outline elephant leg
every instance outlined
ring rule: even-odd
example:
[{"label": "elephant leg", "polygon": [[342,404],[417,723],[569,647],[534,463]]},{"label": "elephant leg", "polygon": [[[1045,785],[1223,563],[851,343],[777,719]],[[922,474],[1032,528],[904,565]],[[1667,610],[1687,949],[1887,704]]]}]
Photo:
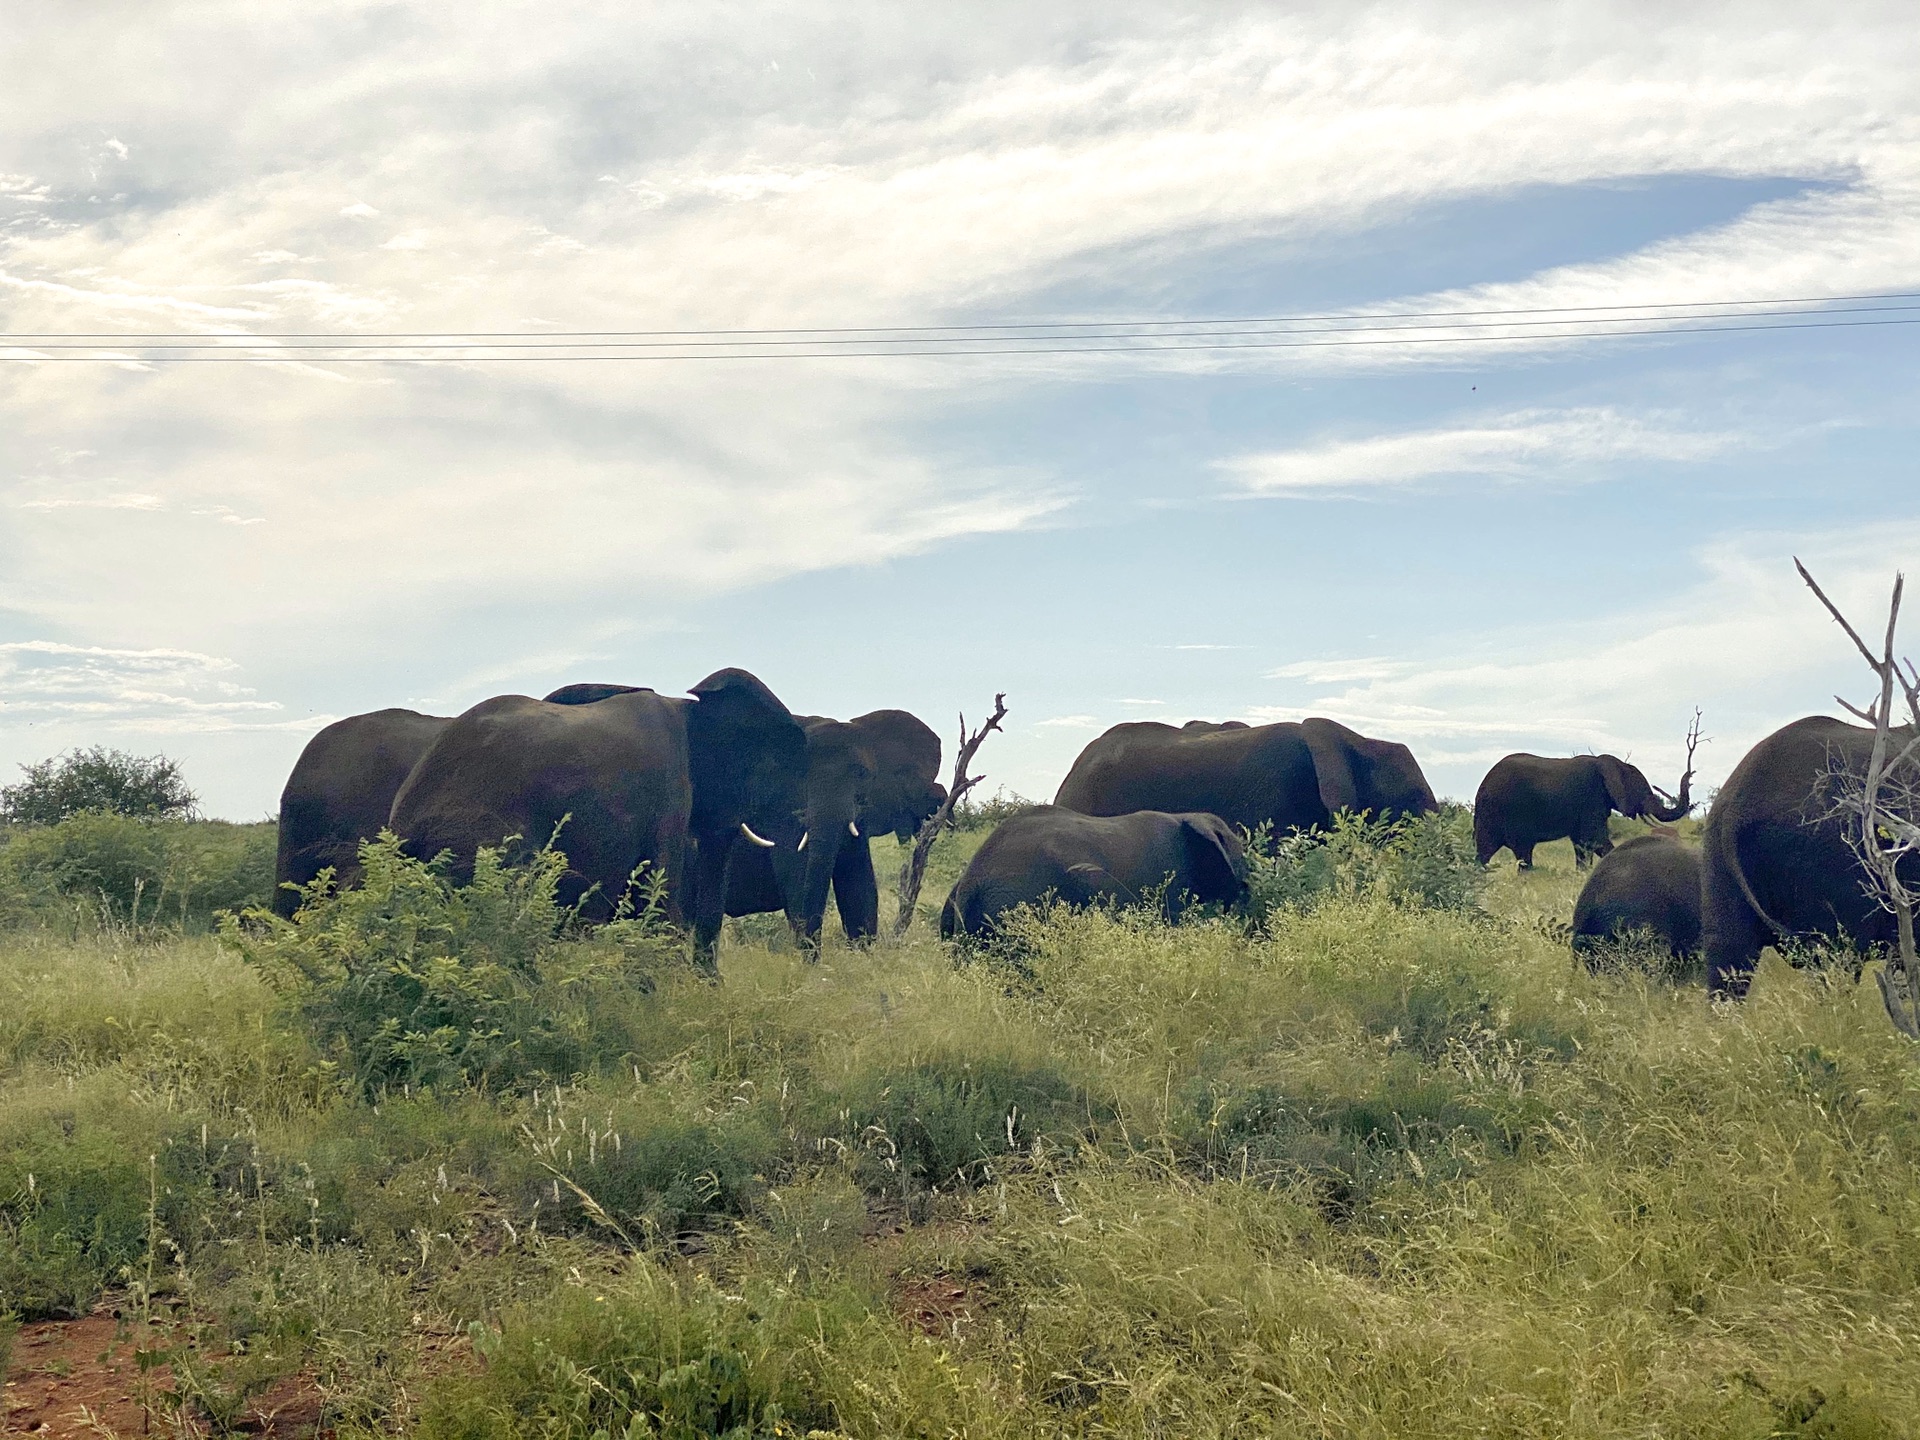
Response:
[{"label": "elephant leg", "polygon": [[1531,871],[1534,867],[1534,845],[1530,843],[1516,843],[1510,846],[1517,860],[1517,866],[1520,871]]},{"label": "elephant leg", "polygon": [[1702,936],[1708,971],[1708,994],[1714,999],[1742,999],[1746,996],[1761,950],[1774,937],[1741,892],[1737,880],[1711,860],[1704,868],[1702,891]]},{"label": "elephant leg", "polygon": [[879,909],[878,886],[868,841],[860,840],[843,846],[836,862],[832,881],[836,904],[847,939],[852,943],[873,939],[879,933]]},{"label": "elephant leg", "polygon": [[734,837],[728,832],[715,836],[704,836],[696,843],[692,867],[690,917],[693,925],[695,961],[704,970],[717,974],[717,942],[724,918],[727,877]]}]

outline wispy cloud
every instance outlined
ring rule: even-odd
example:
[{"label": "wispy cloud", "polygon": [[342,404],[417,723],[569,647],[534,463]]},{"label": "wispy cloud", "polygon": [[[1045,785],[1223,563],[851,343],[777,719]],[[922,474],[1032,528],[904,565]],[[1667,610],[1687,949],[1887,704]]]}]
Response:
[{"label": "wispy cloud", "polygon": [[1433,478],[1468,475],[1508,478],[1563,475],[1578,467],[1622,461],[1686,462],[1710,459],[1743,442],[1733,434],[1696,431],[1602,406],[1555,411],[1529,411],[1506,415],[1475,425],[1328,442],[1299,449],[1236,456],[1215,463],[1237,492],[1253,496],[1408,485]]},{"label": "wispy cloud", "polygon": [[287,722],[280,702],[260,698],[237,680],[240,666],[231,659],[183,649],[85,646],[47,640],[0,643],[0,722],[82,720],[111,729],[134,728],[178,733],[309,725],[307,720]]},{"label": "wispy cloud", "polygon": [[1101,729],[1101,722],[1094,716],[1077,714],[1053,717],[1036,722],[1039,727],[1069,729]]}]

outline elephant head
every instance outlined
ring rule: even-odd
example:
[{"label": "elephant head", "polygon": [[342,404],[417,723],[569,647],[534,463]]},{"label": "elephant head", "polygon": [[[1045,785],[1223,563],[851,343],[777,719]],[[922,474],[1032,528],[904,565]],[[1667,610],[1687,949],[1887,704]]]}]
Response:
[{"label": "elephant head", "polygon": [[1438,802],[1411,751],[1403,744],[1364,737],[1335,721],[1311,717],[1299,725],[1312,759],[1322,801],[1330,815],[1343,809],[1368,812],[1380,820],[1428,814],[1438,809]]},{"label": "elephant head", "polygon": [[1248,863],[1244,844],[1237,830],[1215,815],[1200,813],[1181,816],[1181,833],[1188,852],[1192,892],[1200,902],[1237,903],[1247,894]]},{"label": "elephant head", "polygon": [[686,718],[692,802],[688,833],[704,843],[739,834],[752,841],[796,848],[801,837],[807,741],[803,727],[766,685],[745,670],[728,667],[705,678],[688,691],[695,701]]},{"label": "elephant head", "polygon": [[1685,817],[1692,809],[1690,794],[1691,769],[1683,775],[1678,795],[1665,804],[1660,803],[1662,798],[1638,768],[1607,753],[1594,758],[1613,809],[1630,818],[1650,818],[1663,822],[1672,822]]},{"label": "elephant head", "polygon": [[807,741],[801,842],[796,852],[776,851],[774,856],[791,923],[804,944],[816,941],[823,918],[829,884],[837,881],[843,919],[850,933],[877,931],[878,915],[866,916],[866,904],[851,905],[858,878],[847,871],[844,851],[857,846],[863,857],[870,836],[891,832],[903,841],[910,839],[945,799],[946,792],[936,779],[941,750],[939,737],[915,716],[901,710],[880,710],[844,722],[822,717],[805,717]]}]

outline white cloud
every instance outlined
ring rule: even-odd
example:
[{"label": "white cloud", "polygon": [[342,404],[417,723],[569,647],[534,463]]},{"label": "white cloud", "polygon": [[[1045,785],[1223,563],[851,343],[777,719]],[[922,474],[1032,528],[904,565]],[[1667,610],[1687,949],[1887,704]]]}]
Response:
[{"label": "white cloud", "polygon": [[1599,407],[1554,411],[1530,411],[1499,417],[1478,425],[1331,442],[1305,448],[1232,457],[1215,464],[1242,494],[1279,494],[1411,484],[1434,477],[1466,475],[1511,477],[1562,473],[1572,467],[1627,460],[1698,461],[1719,456],[1742,441],[1725,433],[1701,433]]},{"label": "white cloud", "polygon": [[373,218],[380,213],[376,208],[364,202],[356,202],[344,207],[339,210],[339,215],[345,218]]},{"label": "white cloud", "polygon": [[145,493],[131,492],[90,498],[76,497],[45,498],[18,502],[16,508],[47,511],[70,508],[107,509],[114,510],[158,511],[167,507],[160,497]]},{"label": "white cloud", "polygon": [[391,251],[418,251],[426,248],[427,242],[425,235],[417,231],[410,231],[394,235],[381,245],[380,249]]},{"label": "white cloud", "polygon": [[1118,703],[1125,705],[1139,707],[1153,707],[1164,706],[1166,702],[1160,699],[1134,698],[1123,698]]},{"label": "white cloud", "polygon": [[1407,667],[1402,663],[1382,657],[1367,657],[1356,659],[1295,662],[1266,672],[1267,678],[1301,680],[1314,684],[1340,683],[1349,681],[1381,679],[1404,672]]},{"label": "white cloud", "polygon": [[1074,714],[1049,718],[1036,722],[1039,727],[1069,729],[1101,729],[1101,722],[1094,716]]},{"label": "white cloud", "polygon": [[182,649],[85,646],[46,640],[0,643],[0,723],[82,721],[107,730],[159,730],[177,733],[308,725],[307,721],[286,721],[281,703],[260,698],[232,678],[241,668],[231,659]]},{"label": "white cloud", "polygon": [[1438,787],[1466,798],[1489,763],[1516,749],[1562,754],[1603,751],[1631,756],[1651,772],[1678,771],[1687,719],[1698,704],[1713,742],[1697,757],[1703,783],[1718,783],[1755,741],[1798,714],[1839,712],[1829,698],[1837,692],[1858,699],[1865,673],[1841,635],[1791,569],[1796,552],[1859,626],[1883,625],[1890,576],[1920,549],[1920,522],[1906,521],[1861,533],[1750,537],[1710,543],[1695,554],[1698,580],[1675,599],[1652,609],[1626,610],[1573,628],[1519,630],[1483,653],[1430,656],[1418,661],[1289,666],[1272,673],[1305,687],[1336,686],[1290,703],[1253,707],[1245,718],[1269,722],[1322,714],[1369,733],[1411,744]]}]

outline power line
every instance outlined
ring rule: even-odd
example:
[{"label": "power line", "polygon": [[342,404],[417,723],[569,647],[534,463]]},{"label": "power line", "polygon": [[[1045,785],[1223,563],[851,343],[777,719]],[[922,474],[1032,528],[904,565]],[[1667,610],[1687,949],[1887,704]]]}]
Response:
[{"label": "power line", "polygon": [[[1646,322],[1651,316],[1594,316],[1582,321],[1535,319],[1401,325],[1365,325],[1286,330],[1232,328],[1173,332],[1115,329],[1075,334],[920,336],[897,339],[771,339],[601,340],[549,338],[492,342],[477,339],[465,340],[378,341],[366,336],[332,342],[301,340],[261,347],[247,342],[264,337],[213,335],[196,341],[170,338],[159,344],[140,343],[128,346],[146,352],[259,348],[282,352],[379,350],[383,351],[643,349],[704,349],[749,345],[756,348],[870,344],[959,346],[1008,339],[1022,342],[1226,338],[1261,336],[1391,334],[1443,329],[1533,327],[1559,325],[1624,325]],[[1684,320],[1757,319],[1920,311],[1920,305],[1880,305],[1821,310],[1754,310],[1735,315],[1673,317],[1661,323],[1672,326]],[[30,346],[42,351],[99,350],[102,345],[64,340]]]},{"label": "power line", "polygon": [[1608,311],[1726,310],[1732,307],[1808,305],[1832,306],[1875,301],[1920,300],[1920,291],[1730,300],[1681,301],[1473,310],[1339,312],[1273,316],[1108,320],[1066,320],[906,326],[861,326],[736,329],[721,328],[672,330],[391,332],[0,332],[0,340],[98,340],[130,343],[181,340],[285,340],[386,341],[404,345],[407,341],[566,340],[779,336],[966,335],[990,331],[975,338],[991,338],[999,332],[1059,329],[1140,329],[1206,325],[1229,326],[1384,320],[1434,320],[1521,316],[1590,315]]},{"label": "power line", "polygon": [[[798,351],[710,350],[686,353],[664,351],[585,354],[516,353],[500,354],[354,354],[308,355],[296,352],[241,353],[269,347],[234,347],[234,353],[174,355],[106,354],[0,355],[0,362],[35,364],[282,364],[332,365],[355,364],[420,365],[649,362],[728,360],[805,360],[861,358],[923,358],[985,356],[1046,356],[1093,354],[1192,352],[1526,342],[1543,343],[1568,340],[1723,334],[1920,324],[1918,316],[1848,321],[1817,321],[1747,325],[1689,325],[1677,323],[1642,329],[1581,330],[1552,333],[1416,336],[1379,335],[1355,338],[1352,332],[1282,340],[1200,344],[1172,343],[981,348]],[[981,336],[975,343],[987,344],[997,337]]]}]

